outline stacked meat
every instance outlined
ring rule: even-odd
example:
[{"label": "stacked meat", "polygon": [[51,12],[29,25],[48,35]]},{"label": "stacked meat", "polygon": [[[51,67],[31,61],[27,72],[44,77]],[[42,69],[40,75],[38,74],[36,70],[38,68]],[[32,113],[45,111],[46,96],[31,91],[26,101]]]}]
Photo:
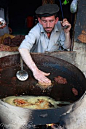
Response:
[{"label": "stacked meat", "polygon": [[11,47],[15,47],[19,46],[25,37],[24,35],[18,35],[13,38],[9,37],[9,36],[4,39],[3,44]]}]

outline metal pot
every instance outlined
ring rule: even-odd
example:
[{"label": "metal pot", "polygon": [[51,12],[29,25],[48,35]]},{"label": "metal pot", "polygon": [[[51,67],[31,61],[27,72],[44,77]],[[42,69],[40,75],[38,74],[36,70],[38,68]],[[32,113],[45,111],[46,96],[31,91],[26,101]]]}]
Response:
[{"label": "metal pot", "polygon": [[[46,72],[50,72],[51,73],[49,77],[52,81],[56,76],[61,76],[65,78],[66,78],[68,83],[65,85],[59,84],[49,88],[45,89],[40,88],[35,85],[37,81],[34,78],[31,71],[28,68],[24,63],[24,66],[25,68],[28,72],[30,76],[28,80],[24,82],[19,81],[16,77],[16,73],[20,68],[19,60],[20,56],[19,54],[15,54],[17,55],[12,55],[0,58],[0,99],[2,99],[4,97],[14,95],[23,95],[42,96],[49,96],[53,98],[57,101],[69,101],[73,102],[69,105],[63,106],[59,108],[50,109],[42,110],[34,110],[17,107],[10,105],[0,100],[0,120],[2,124],[1,125],[3,124],[6,129],[28,129],[32,127],[34,127],[34,125],[42,125],[60,122],[60,120],[65,113],[70,112],[71,108],[75,105],[76,109],[81,103],[79,101],[81,97],[85,93],[86,87],[85,89],[86,84],[86,80],[84,74],[75,66],[61,59],[46,55],[42,54],[31,54],[33,59],[38,67],[42,70]],[[74,88],[77,90],[78,94],[76,95],[72,92],[72,88]]]}]

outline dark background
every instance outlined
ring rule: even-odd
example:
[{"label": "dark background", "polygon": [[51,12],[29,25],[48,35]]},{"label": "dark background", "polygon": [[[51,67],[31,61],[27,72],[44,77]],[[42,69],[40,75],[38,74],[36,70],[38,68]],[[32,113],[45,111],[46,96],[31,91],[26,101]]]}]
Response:
[{"label": "dark background", "polygon": [[[34,0],[36,1],[32,0],[22,0],[24,1],[20,0],[0,0],[0,4],[1,8],[3,6],[5,9],[5,14],[7,9],[8,11],[9,23],[9,27],[13,28],[12,29],[12,33],[15,34],[21,34],[26,35],[31,28],[32,27],[36,24],[36,19],[37,19],[35,15],[35,11],[37,8],[38,7],[41,5],[42,5],[42,0],[36,0],[38,1]],[[67,0],[70,2],[66,5],[62,5],[63,12],[64,18],[67,18],[68,20],[72,25],[73,27],[74,19],[74,14],[71,14],[70,9],[70,5],[72,1],[73,0]],[[26,25],[28,24],[27,21],[27,17],[29,17],[29,16],[33,17],[33,22],[30,28]],[[60,8],[59,15],[59,20],[62,20],[63,19],[62,14],[61,8]],[[55,0],[55,3],[59,5],[59,8],[60,6],[60,1],[61,1],[62,4],[64,0],[60,0]]]}]

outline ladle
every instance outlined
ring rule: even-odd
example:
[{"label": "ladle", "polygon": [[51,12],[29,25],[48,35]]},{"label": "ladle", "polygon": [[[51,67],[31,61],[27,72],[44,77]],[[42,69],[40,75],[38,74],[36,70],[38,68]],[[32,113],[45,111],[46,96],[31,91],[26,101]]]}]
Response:
[{"label": "ladle", "polygon": [[23,70],[23,62],[22,57],[20,57],[20,61],[21,69],[20,71],[17,71],[16,76],[20,81],[24,81],[27,80],[28,76],[28,75],[27,71]]}]

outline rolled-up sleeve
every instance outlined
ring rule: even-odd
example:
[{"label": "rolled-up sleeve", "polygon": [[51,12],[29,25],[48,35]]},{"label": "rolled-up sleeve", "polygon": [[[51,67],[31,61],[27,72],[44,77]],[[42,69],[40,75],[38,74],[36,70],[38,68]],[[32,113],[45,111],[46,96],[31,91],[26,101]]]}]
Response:
[{"label": "rolled-up sleeve", "polygon": [[33,46],[34,42],[35,44],[36,36],[33,34],[35,33],[29,32],[29,34],[25,36],[25,38],[21,43],[19,47],[19,49],[24,48],[28,49],[30,52],[30,50]]},{"label": "rolled-up sleeve", "polygon": [[25,36],[25,38],[21,43],[18,49],[25,48],[29,50],[30,51],[33,46],[34,45],[36,41],[39,36],[39,26],[37,25],[29,31],[28,35]]}]

